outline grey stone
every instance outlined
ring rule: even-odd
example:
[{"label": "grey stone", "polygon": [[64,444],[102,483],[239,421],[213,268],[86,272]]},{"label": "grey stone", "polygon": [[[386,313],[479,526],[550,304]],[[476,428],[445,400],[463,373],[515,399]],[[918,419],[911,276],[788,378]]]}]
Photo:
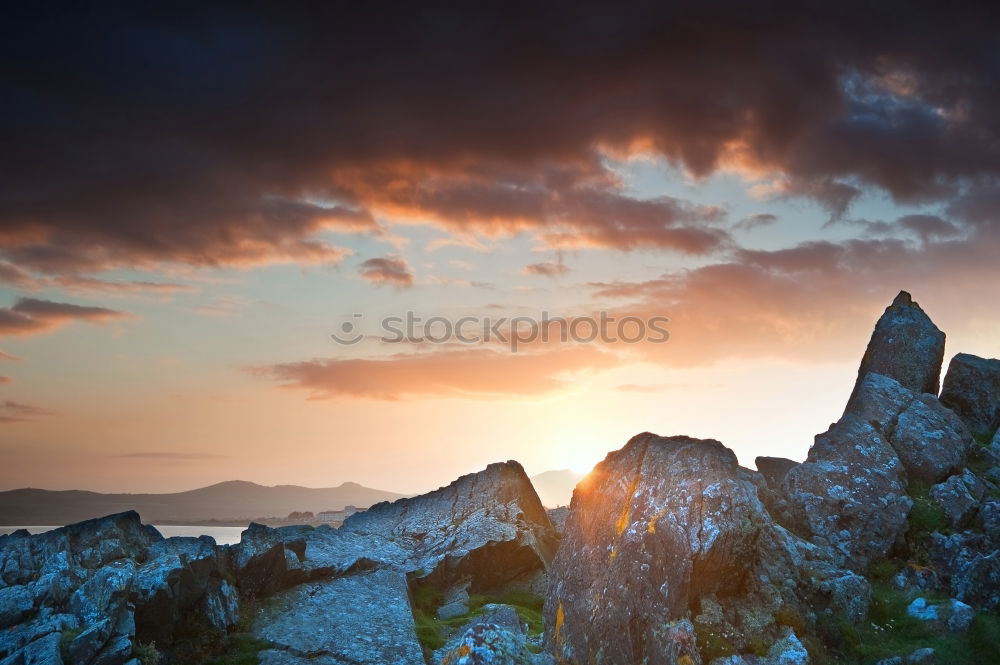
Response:
[{"label": "grey stone", "polygon": [[936,533],[929,534],[928,549],[933,565],[942,573],[943,583],[947,585],[954,597],[977,608],[992,611],[1000,607],[1000,553],[986,535],[966,531],[947,535]]},{"label": "grey stone", "polygon": [[956,599],[950,599],[949,604],[949,609],[950,613],[947,623],[948,628],[953,632],[962,632],[968,629],[971,625],[975,617],[975,612],[971,606]]},{"label": "grey stone", "polygon": [[794,461],[786,458],[776,457],[759,456],[755,458],[755,465],[758,471],[763,477],[768,487],[777,490],[781,488],[785,477],[790,470],[798,466],[799,462]]},{"label": "grey stone", "polygon": [[127,662],[132,659],[133,645],[128,636],[124,635],[118,635],[110,640],[91,662],[90,665],[123,665]]},{"label": "grey stone", "polygon": [[397,544],[410,553],[405,566],[411,571],[421,571],[428,581],[444,588],[468,579],[471,592],[487,591],[501,587],[517,579],[527,580],[546,570],[558,543],[558,537],[527,475],[517,462],[490,464],[484,471],[461,477],[446,487],[424,495],[376,505],[345,520],[341,531],[365,535],[375,535]]},{"label": "grey stone", "polygon": [[833,547],[840,563],[856,571],[863,571],[871,561],[883,558],[907,526],[907,517],[913,501],[906,494],[905,472],[898,456],[883,434],[871,423],[849,413],[823,434],[817,436],[805,462],[789,471],[784,482],[790,517],[799,531]]},{"label": "grey stone", "polygon": [[[256,637],[272,642],[278,650],[299,658],[325,658],[335,663],[348,662],[358,665],[380,665],[388,662],[403,665],[424,665],[422,652],[416,636],[405,574],[385,569],[322,581],[307,582],[276,594],[264,602],[261,613],[254,619],[252,631]],[[268,655],[262,662],[283,662],[275,655]]]},{"label": "grey stone", "polygon": [[569,506],[562,506],[547,510],[547,514],[552,525],[556,532],[561,535],[565,529],[565,524],[569,514]]},{"label": "grey stone", "polygon": [[907,610],[908,616],[924,621],[936,621],[940,619],[940,615],[938,606],[929,604],[925,598],[921,597],[917,597],[908,605]]},{"label": "grey stone", "polygon": [[4,588],[0,588],[0,630],[21,622],[33,612],[35,595],[29,587],[24,585],[17,585]]},{"label": "grey stone", "polygon": [[913,392],[937,394],[944,352],[945,334],[939,330],[907,292],[901,291],[879,319],[860,365],[854,391],[849,402],[853,400],[867,374],[876,373],[891,377]]},{"label": "grey stone", "polygon": [[908,564],[893,577],[892,583],[897,589],[904,590],[915,590],[924,592],[935,591],[940,587],[940,581],[937,573],[932,567],[926,566],[920,566],[913,564]]},{"label": "grey stone", "polygon": [[961,468],[973,444],[972,437],[962,420],[953,412],[942,405],[935,396],[912,392],[888,376],[872,373],[865,377],[845,412],[869,423],[884,436],[900,458],[909,478],[931,484],[936,483]]},{"label": "grey stone", "polygon": [[532,665],[537,661],[527,647],[527,640],[515,610],[507,605],[489,605],[484,608],[484,615],[475,618],[457,631],[457,636],[442,648],[433,654],[432,662],[438,665]]},{"label": "grey stone", "polygon": [[90,663],[94,657],[104,646],[111,636],[112,628],[110,619],[104,619],[88,627],[72,640],[68,648],[68,654],[72,663]]},{"label": "grey stone", "polygon": [[791,629],[786,629],[785,635],[773,644],[768,651],[765,661],[766,665],[808,665],[810,661],[808,652]]},{"label": "grey stone", "polygon": [[976,518],[977,523],[987,537],[993,541],[994,546],[1000,548],[1000,500],[990,500],[981,505]]},{"label": "grey stone", "polygon": [[437,610],[436,615],[438,619],[447,620],[462,616],[469,612],[469,605],[465,602],[455,601],[443,605]]},{"label": "grey stone", "polygon": [[963,422],[952,412],[943,406],[933,395],[919,395],[899,414],[895,427],[890,436],[890,441],[900,458],[910,479],[917,479],[929,484],[936,483],[962,467],[973,443],[972,438]]},{"label": "grey stone", "polygon": [[962,475],[954,475],[943,482],[933,486],[930,490],[929,495],[943,510],[950,526],[957,529],[966,526],[975,514],[979,504]]},{"label": "grey stone", "polygon": [[985,359],[969,354],[959,353],[951,360],[941,393],[941,402],[962,417],[974,435],[988,439],[994,436],[1000,423],[1000,359]]},{"label": "grey stone", "polygon": [[[147,552],[147,561],[136,570],[132,598],[135,605],[135,619],[137,632],[148,642],[167,643],[172,639],[174,627],[186,613],[200,610],[206,601],[206,593],[211,585],[213,593],[221,588],[221,579],[227,568],[220,549],[211,538],[178,538],[164,540],[153,544]],[[224,630],[232,623],[216,627]]]},{"label": "grey stone", "polygon": [[927,647],[915,650],[908,655],[905,662],[909,665],[934,665],[936,658],[935,649]]},{"label": "grey stone", "polygon": [[546,643],[558,659],[587,663],[598,652],[605,661],[625,665],[646,661],[651,665],[672,664],[684,654],[694,658],[687,646],[687,624],[679,622],[693,600],[720,589],[740,588],[748,579],[762,528],[771,524],[752,484],[743,479],[734,454],[717,441],[643,434],[633,438],[623,449],[612,453],[592,471],[585,485],[578,486],[560,549],[550,571],[551,579],[545,605]]},{"label": "grey stone", "polygon": [[63,665],[60,649],[60,633],[51,633],[26,645],[23,650],[10,659],[10,663],[20,665]]}]

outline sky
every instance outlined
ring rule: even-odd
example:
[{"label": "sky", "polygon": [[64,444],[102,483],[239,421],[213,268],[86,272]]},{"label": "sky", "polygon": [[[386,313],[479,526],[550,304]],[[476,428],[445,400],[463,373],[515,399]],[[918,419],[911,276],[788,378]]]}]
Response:
[{"label": "sky", "polygon": [[[800,458],[843,409],[874,322],[900,289],[906,289],[948,336],[946,352],[1000,357],[1000,50],[996,6],[939,8],[932,3],[617,4],[594,8],[554,2],[448,5],[351,3],[141,7],[133,3],[92,6],[33,3],[4,11],[0,119],[0,490],[21,487],[139,492],[179,491],[230,479],[319,487],[351,481],[399,492],[425,492],[494,461],[516,459],[531,473],[564,468],[584,471],[640,431],[717,438],[751,468],[757,454]],[[381,321],[409,313],[425,321],[563,317],[567,322],[666,318],[667,340],[529,340],[515,348],[496,339],[465,342],[416,326],[410,339],[391,340]]]}]

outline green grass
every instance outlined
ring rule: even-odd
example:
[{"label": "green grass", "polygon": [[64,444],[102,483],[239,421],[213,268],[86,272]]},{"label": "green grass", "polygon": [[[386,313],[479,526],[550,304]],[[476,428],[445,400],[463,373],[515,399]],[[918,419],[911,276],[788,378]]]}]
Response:
[{"label": "green grass", "polygon": [[137,642],[133,646],[132,653],[132,657],[138,659],[142,665],[158,665],[161,661],[161,655],[153,642],[146,644]]},{"label": "green grass", "polygon": [[[945,628],[908,616],[906,610],[913,596],[891,587],[883,581],[873,580],[870,620],[861,626],[855,626],[846,621],[820,617],[819,633],[834,662],[861,665],[870,665],[882,659],[900,655],[904,656],[919,648],[930,647],[936,651],[937,662],[952,665],[978,665],[982,663],[1000,662],[1000,616],[979,612],[968,632],[952,633]],[[943,601],[945,596],[922,593],[931,602]]]},{"label": "green grass", "polygon": [[411,601],[417,637],[426,654],[441,648],[455,631],[463,626],[473,618],[484,613],[484,606],[490,604],[502,604],[512,606],[521,621],[527,625],[529,637],[540,634],[543,629],[543,597],[525,592],[510,592],[499,594],[471,594],[469,600],[469,613],[449,619],[438,619],[436,615],[444,600],[443,590],[423,581],[418,580],[411,584]]},{"label": "green grass", "polygon": [[928,561],[926,549],[926,540],[930,533],[934,532],[949,533],[950,531],[944,511],[929,495],[929,487],[925,484],[914,480],[910,485],[909,493],[913,501],[913,505],[908,518],[909,527],[906,536],[912,555],[919,563],[926,565]]},{"label": "green grass", "polygon": [[270,644],[264,640],[260,640],[247,633],[232,633],[226,637],[222,645],[220,653],[210,657],[205,661],[205,665],[257,665],[259,661],[259,652],[268,648]]}]

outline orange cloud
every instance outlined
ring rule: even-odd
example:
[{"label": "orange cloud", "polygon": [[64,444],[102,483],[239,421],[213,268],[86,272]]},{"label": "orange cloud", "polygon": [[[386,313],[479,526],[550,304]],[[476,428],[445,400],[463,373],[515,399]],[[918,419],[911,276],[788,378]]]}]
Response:
[{"label": "orange cloud", "polygon": [[83,321],[93,323],[103,323],[114,320],[126,319],[132,317],[128,313],[107,308],[86,306],[29,298],[21,298],[11,308],[0,308],[0,335],[28,335],[48,331],[74,321]]},{"label": "orange cloud", "polygon": [[41,416],[53,415],[52,411],[33,405],[8,400],[0,402],[0,424],[6,424],[17,423],[32,420]]},{"label": "orange cloud", "polygon": [[312,399],[367,398],[385,400],[401,400],[422,397],[466,397],[493,398],[538,395],[566,389],[573,384],[568,378],[583,372],[607,370],[621,362],[612,354],[592,347],[575,347],[536,353],[514,354],[486,349],[450,350],[421,353],[404,353],[376,359],[330,359],[278,364],[252,369],[256,374],[280,381],[284,387],[308,391]]}]

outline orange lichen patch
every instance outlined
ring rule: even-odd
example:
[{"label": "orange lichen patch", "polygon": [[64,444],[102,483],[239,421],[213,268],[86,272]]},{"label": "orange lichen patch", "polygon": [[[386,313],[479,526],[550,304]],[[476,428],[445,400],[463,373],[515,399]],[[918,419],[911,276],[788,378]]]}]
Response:
[{"label": "orange lichen patch", "polygon": [[652,517],[648,523],[647,530],[648,534],[656,534],[656,523],[659,519],[663,517],[666,511],[665,509],[661,509]]},{"label": "orange lichen patch", "polygon": [[678,665],[694,665],[694,661],[692,657],[688,654],[684,654],[679,657],[677,661]]},{"label": "orange lichen patch", "polygon": [[565,619],[564,609],[561,600],[557,607],[554,631],[554,640],[557,649],[561,649],[562,643],[562,631]]},{"label": "orange lichen patch", "polygon": [[609,561],[613,561],[616,558],[617,554],[616,548],[612,545],[611,551],[609,555]]},{"label": "orange lichen patch", "polygon": [[621,513],[616,525],[616,532],[619,536],[623,533],[630,523],[631,519],[631,510],[632,498],[639,481],[638,474],[631,482],[629,486]]}]

